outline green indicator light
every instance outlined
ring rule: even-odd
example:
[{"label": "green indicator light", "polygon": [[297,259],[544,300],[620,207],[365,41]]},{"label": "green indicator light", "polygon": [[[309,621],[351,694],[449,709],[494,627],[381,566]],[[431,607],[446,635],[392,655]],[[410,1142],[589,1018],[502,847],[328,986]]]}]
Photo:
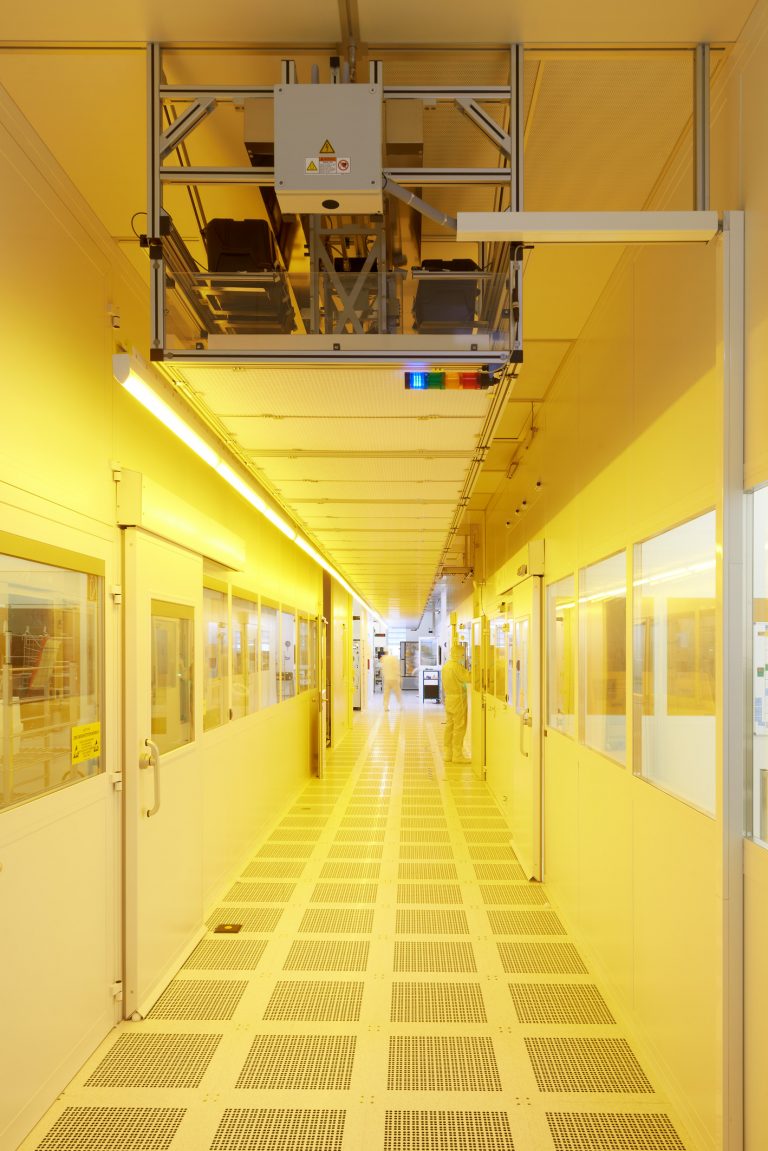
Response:
[{"label": "green indicator light", "polygon": [[428,372],[426,376],[426,387],[429,389],[445,389],[445,372],[441,371],[437,372]]}]

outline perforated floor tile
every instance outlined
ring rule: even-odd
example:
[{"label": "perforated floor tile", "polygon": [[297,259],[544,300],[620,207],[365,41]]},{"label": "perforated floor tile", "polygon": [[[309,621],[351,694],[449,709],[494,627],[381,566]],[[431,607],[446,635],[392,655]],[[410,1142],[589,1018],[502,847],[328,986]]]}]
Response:
[{"label": "perforated floor tile", "polygon": [[362,972],[366,970],[368,962],[369,943],[365,941],[309,940],[294,942],[283,965],[283,970],[310,971],[349,971]]},{"label": "perforated floor tile", "polygon": [[267,1034],[255,1037],[245,1064],[237,1080],[236,1087],[263,1090],[347,1090],[350,1085],[356,1042],[356,1036],[288,1035]]},{"label": "perforated floor tile", "polygon": [[148,1018],[157,1018],[187,1020],[220,1020],[231,1019],[247,987],[246,980],[213,980],[176,978],[165,990],[148,1014]]},{"label": "perforated floor tile", "polygon": [[224,902],[241,903],[262,903],[285,902],[289,901],[296,887],[296,883],[258,883],[236,882],[224,897]]},{"label": "perforated floor tile", "polygon": [[463,900],[460,886],[456,884],[408,884],[398,883],[397,888],[397,902],[401,904],[462,904]]},{"label": "perforated floor tile", "polygon": [[200,970],[204,969],[227,970],[253,970],[257,967],[267,945],[267,940],[247,940],[236,938],[226,938],[221,940],[215,939],[205,939],[194,950],[184,965],[184,970]]},{"label": "perforated floor tile", "polygon": [[385,1112],[384,1151],[526,1151],[514,1147],[508,1116],[504,1111],[466,1111],[406,1110]]},{"label": "perforated floor tile", "polygon": [[305,911],[298,929],[299,933],[332,934],[366,934],[373,931],[374,913],[372,909],[318,908]]},{"label": "perforated floor tile", "polygon": [[242,905],[218,906],[207,920],[207,925],[212,931],[218,924],[231,923],[241,923],[243,932],[260,933],[268,933],[275,930],[284,912],[284,908],[268,907],[252,909]]},{"label": "perforated floor tile", "polygon": [[137,1033],[121,1035],[108,1054],[86,1081],[85,1087],[138,1087],[191,1088],[199,1086],[221,1041],[222,1035]]},{"label": "perforated floor tile", "polygon": [[500,910],[488,908],[487,913],[491,929],[495,935],[566,935],[565,929],[555,912],[547,909],[523,910]]},{"label": "perforated floor tile", "polygon": [[518,1020],[522,1023],[575,1025],[587,1025],[614,1024],[615,1020],[596,987],[587,984],[525,983],[513,983],[509,986]]},{"label": "perforated floor tile", "polygon": [[341,1151],[346,1114],[345,1110],[321,1109],[279,1109],[265,1108],[251,1109],[227,1108],[211,1144],[211,1151]]},{"label": "perforated floor tile", "polygon": [[449,880],[458,881],[458,876],[456,865],[452,862],[414,862],[406,861],[400,863],[398,869],[398,879],[402,881],[417,881]]},{"label": "perforated floor tile", "polygon": [[170,1145],[186,1112],[184,1107],[108,1107],[68,1107],[37,1146],[37,1151],[165,1151]]},{"label": "perforated floor tile", "polygon": [[378,862],[358,861],[352,862],[328,862],[323,865],[320,874],[320,879],[378,879],[381,871],[381,866]]},{"label": "perforated floor tile", "polygon": [[376,902],[377,892],[377,884],[371,883],[351,883],[347,884],[324,882],[315,884],[311,897],[312,903],[359,904],[372,904]]},{"label": "perforated floor tile", "polygon": [[259,860],[251,863],[242,872],[243,878],[276,879],[295,879],[300,877],[306,867],[305,862],[288,860],[278,861],[271,861]]},{"label": "perforated floor tile", "polygon": [[397,972],[475,972],[477,968],[472,944],[468,942],[406,941],[397,941],[395,945],[393,970]]},{"label": "perforated floor tile", "polygon": [[631,1093],[652,1093],[653,1089],[625,1039],[619,1038],[569,1038],[526,1038],[525,1042],[539,1089],[546,1092]]},{"label": "perforated floor tile", "polygon": [[393,983],[390,1020],[399,1023],[485,1023],[487,1020],[480,983],[431,983],[410,981]]},{"label": "perforated floor tile", "polygon": [[497,945],[505,972],[511,973],[572,974],[585,974],[587,969],[573,944],[568,941],[546,942],[505,942],[499,941]]},{"label": "perforated floor tile", "polygon": [[485,1036],[390,1036],[387,1089],[397,1091],[454,1091],[469,1092],[476,1091],[493,1092],[502,1090],[492,1040]]},{"label": "perforated floor tile", "polygon": [[667,1115],[661,1114],[567,1112],[547,1112],[546,1116],[555,1151],[685,1151],[685,1146]]},{"label": "perforated floor tile", "polygon": [[364,987],[363,982],[345,982],[337,980],[297,981],[277,981],[263,1017],[266,1020],[324,1021],[355,1021],[359,1019]]},{"label": "perforated floor tile", "polygon": [[396,913],[396,934],[418,934],[465,935],[469,934],[469,928],[466,912],[459,910],[398,909]]},{"label": "perforated floor tile", "polygon": [[544,889],[540,886],[524,883],[518,884],[480,884],[480,892],[485,903],[491,905],[540,904],[547,904],[548,900]]}]

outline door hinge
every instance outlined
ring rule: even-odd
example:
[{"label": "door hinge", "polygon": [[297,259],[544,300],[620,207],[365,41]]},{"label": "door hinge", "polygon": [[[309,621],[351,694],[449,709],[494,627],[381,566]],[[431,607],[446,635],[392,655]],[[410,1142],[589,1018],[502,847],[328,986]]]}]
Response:
[{"label": "door hinge", "polygon": [[112,772],[110,776],[113,787],[115,791],[123,791],[123,777],[121,772]]},{"label": "door hinge", "polygon": [[123,984],[121,980],[115,980],[110,986],[110,993],[115,1000],[120,1002],[123,998]]},{"label": "door hinge", "polygon": [[113,585],[110,589],[110,594],[112,595],[115,606],[122,604],[123,591],[121,585]]}]

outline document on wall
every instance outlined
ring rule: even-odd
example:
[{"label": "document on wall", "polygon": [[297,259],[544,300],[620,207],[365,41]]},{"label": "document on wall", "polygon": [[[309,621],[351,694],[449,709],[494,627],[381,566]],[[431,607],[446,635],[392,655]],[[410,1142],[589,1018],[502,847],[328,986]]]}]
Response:
[{"label": "document on wall", "polygon": [[757,735],[768,735],[768,623],[764,622],[753,623],[753,732]]}]

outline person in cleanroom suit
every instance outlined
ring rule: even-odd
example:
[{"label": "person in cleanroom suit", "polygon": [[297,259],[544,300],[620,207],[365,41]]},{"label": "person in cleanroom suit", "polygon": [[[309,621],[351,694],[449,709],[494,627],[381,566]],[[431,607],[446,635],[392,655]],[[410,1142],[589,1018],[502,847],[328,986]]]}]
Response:
[{"label": "person in cleanroom suit", "polygon": [[457,763],[467,763],[471,761],[464,756],[463,746],[467,723],[467,685],[470,681],[470,673],[463,664],[463,648],[455,643],[451,648],[450,657],[442,667],[442,681],[446,718],[444,738],[444,753],[446,761]]},{"label": "person in cleanroom suit", "polygon": [[399,706],[402,706],[400,679],[400,662],[396,656],[390,653],[386,653],[381,657],[380,662],[383,690],[383,701],[384,711],[388,711],[392,692],[394,692]]}]

